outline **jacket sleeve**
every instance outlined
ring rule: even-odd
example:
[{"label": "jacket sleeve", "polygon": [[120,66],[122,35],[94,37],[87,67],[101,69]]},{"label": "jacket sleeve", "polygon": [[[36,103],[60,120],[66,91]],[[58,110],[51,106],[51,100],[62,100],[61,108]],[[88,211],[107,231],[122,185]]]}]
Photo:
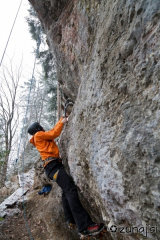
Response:
[{"label": "jacket sleeve", "polygon": [[57,122],[57,123],[54,128],[53,128],[49,131],[44,132],[40,131],[38,135],[38,137],[39,137],[45,140],[52,140],[58,137],[60,134],[63,128],[63,123],[61,122],[62,118]]}]

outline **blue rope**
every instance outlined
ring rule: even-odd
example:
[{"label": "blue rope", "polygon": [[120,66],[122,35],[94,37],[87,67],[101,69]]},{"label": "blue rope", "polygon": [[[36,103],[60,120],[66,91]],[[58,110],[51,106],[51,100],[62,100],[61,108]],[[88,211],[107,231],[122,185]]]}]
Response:
[{"label": "blue rope", "polygon": [[10,33],[5,47],[2,57],[0,64],[0,66],[1,66],[5,53],[10,39],[11,37],[12,32],[17,18],[18,14],[20,10],[20,8],[22,4],[22,0],[21,1],[19,7],[14,20]]}]

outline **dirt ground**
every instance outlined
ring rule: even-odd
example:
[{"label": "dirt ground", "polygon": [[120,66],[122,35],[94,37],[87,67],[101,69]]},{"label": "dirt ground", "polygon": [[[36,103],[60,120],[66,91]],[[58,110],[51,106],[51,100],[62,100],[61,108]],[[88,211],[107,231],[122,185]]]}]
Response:
[{"label": "dirt ground", "polygon": [[[63,210],[59,201],[58,203],[58,198],[54,197],[55,196],[54,192],[44,197],[37,194],[38,191],[33,191],[30,195],[29,199],[25,202],[25,215],[23,210],[22,203],[18,206],[21,211],[20,213],[11,217],[8,217],[4,220],[0,222],[0,240],[32,240],[79,240],[79,237],[77,233],[77,229],[74,230],[70,230],[65,222]],[[90,240],[96,239],[107,240],[111,240],[109,233],[102,235],[96,235],[95,237],[91,237]]]},{"label": "dirt ground", "polygon": [[0,240],[10,240],[8,239],[17,240],[28,240],[32,239],[37,240],[53,240],[53,238],[56,240],[77,240],[77,233],[74,234],[69,231],[67,226],[64,222],[62,212],[59,212],[60,210],[57,205],[55,207],[50,204],[50,200],[49,196],[39,196],[35,190],[30,196],[28,200],[25,205],[25,215],[22,205],[19,206],[21,213],[18,214],[11,217],[7,217],[2,221],[0,223]]},{"label": "dirt ground", "polygon": [[[47,230],[45,226],[40,222],[33,221],[33,219],[29,219],[27,223],[28,226],[26,226],[25,219],[23,214],[18,215],[20,216],[15,217],[15,216],[4,220],[4,221],[0,223],[0,240],[11,240],[9,239],[16,240],[28,240],[32,239],[37,240],[45,239],[46,240],[50,240],[49,234],[47,234]],[[103,239],[107,240],[111,239],[106,236],[97,235],[97,236],[90,238],[90,240],[94,239],[98,239],[103,240]],[[71,239],[69,238],[68,240],[74,240],[78,238],[73,238]],[[30,232],[30,234],[27,230],[28,227]]]},{"label": "dirt ground", "polygon": [[37,191],[33,193],[33,195],[32,202],[30,199],[25,206],[25,213],[23,209],[22,202],[19,206],[20,211],[21,209],[21,213],[18,214],[11,217],[6,217],[5,220],[1,221],[0,224],[0,240],[6,240],[10,239],[15,240],[24,240],[22,239],[28,240],[32,239],[37,240],[41,240],[43,239],[48,240],[49,238],[49,234],[47,233],[47,229],[46,225],[43,220],[43,218],[37,219],[38,217],[39,207],[37,203],[42,203],[48,199],[48,197],[38,196]]},{"label": "dirt ground", "polygon": [[[48,235],[47,234],[47,230],[45,225],[43,225],[41,221],[38,222],[33,219],[27,219],[27,226],[25,220],[24,213],[22,213],[18,215],[20,216],[15,216],[7,218],[3,221],[0,224],[0,240],[10,240],[8,239],[16,240],[20,240],[24,239],[27,240],[31,239],[36,236],[36,239],[49,239]],[[28,232],[27,228],[29,229],[30,233]],[[30,236],[29,234],[31,234],[31,238]]]}]

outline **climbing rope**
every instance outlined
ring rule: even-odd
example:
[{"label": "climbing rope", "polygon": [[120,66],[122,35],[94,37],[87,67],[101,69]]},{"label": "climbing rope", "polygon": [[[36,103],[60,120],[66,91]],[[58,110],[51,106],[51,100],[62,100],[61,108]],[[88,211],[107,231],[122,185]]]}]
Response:
[{"label": "climbing rope", "polygon": [[18,15],[22,4],[22,0],[21,1],[18,8],[14,21],[9,35],[5,48],[1,59],[0,66],[0,68],[3,61],[4,56],[8,45],[9,41],[10,40],[13,29]]},{"label": "climbing rope", "polygon": [[[18,160],[20,149],[22,139],[25,126],[27,117],[28,110],[30,99],[31,93],[33,82],[34,78],[35,80],[34,75],[35,69],[37,57],[39,50],[39,49],[41,42],[40,35],[41,37],[41,28],[40,30],[39,37],[38,37],[36,53],[34,63],[32,74],[32,76],[30,86],[28,97],[26,111],[25,116],[23,122],[22,132],[21,133],[20,140],[17,152],[17,159],[16,157],[17,161],[18,161]],[[25,210],[24,197],[24,162],[25,146],[25,141],[24,139],[23,146],[22,163],[22,187],[23,203],[24,217],[26,226],[31,240],[33,240],[33,239],[28,226],[26,214]],[[26,136],[27,132],[26,131],[24,138],[25,140]]]},{"label": "climbing rope", "polygon": [[[19,153],[22,139],[24,130],[24,127],[26,123],[26,121],[28,110],[30,99],[31,92],[33,83],[34,78],[35,79],[34,75],[36,63],[37,57],[39,50],[39,49],[41,42],[40,35],[39,33],[39,37],[38,39],[36,53],[34,63],[32,74],[30,86],[29,93],[28,97],[26,110],[25,117],[23,121],[23,125],[21,134],[20,139],[20,140],[17,152],[17,156],[16,161],[17,159],[16,163],[18,161]],[[41,30],[40,28],[40,32],[41,34]]]}]

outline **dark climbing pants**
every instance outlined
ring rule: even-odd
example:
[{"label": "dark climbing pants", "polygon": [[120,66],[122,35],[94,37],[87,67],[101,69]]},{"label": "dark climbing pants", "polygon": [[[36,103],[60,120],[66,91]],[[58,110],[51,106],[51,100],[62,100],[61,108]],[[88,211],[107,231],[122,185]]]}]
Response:
[{"label": "dark climbing pants", "polygon": [[58,169],[59,171],[58,176],[56,181],[57,183],[61,188],[63,192],[62,195],[62,200],[64,211],[65,216],[65,220],[70,222],[72,223],[76,223],[79,232],[83,231],[85,229],[90,225],[93,223],[89,215],[80,202],[78,195],[77,188],[72,179],[66,172],[62,164],[62,163],[51,161],[45,168],[45,172],[48,178],[53,180],[53,176]]}]

